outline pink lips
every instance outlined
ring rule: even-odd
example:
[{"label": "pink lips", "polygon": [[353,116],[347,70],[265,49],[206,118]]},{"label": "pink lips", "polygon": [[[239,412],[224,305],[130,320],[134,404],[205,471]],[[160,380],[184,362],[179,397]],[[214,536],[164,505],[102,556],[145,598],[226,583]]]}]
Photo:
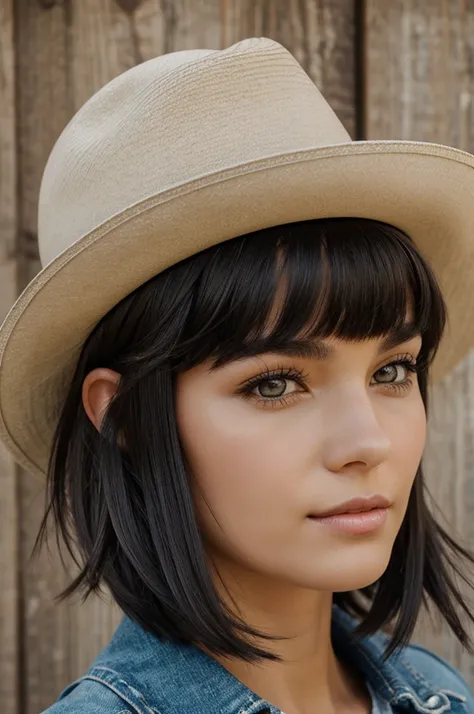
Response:
[{"label": "pink lips", "polygon": [[379,495],[375,495],[370,497],[352,499],[322,513],[310,514],[309,518],[317,524],[327,526],[339,531],[354,534],[362,534],[374,531],[381,527],[386,522],[388,509],[392,504],[384,497]]}]

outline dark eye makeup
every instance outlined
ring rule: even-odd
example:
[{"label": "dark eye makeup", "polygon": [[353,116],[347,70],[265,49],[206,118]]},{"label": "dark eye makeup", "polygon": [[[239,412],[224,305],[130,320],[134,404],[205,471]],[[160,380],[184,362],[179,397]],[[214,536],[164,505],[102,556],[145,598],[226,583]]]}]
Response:
[{"label": "dark eye makeup", "polygon": [[[263,406],[276,406],[288,403],[298,397],[300,393],[308,391],[306,384],[309,375],[296,367],[285,367],[281,366],[271,370],[267,369],[248,380],[237,389],[236,393]],[[422,364],[410,354],[403,354],[393,358],[374,373],[374,377],[379,374],[389,378],[384,381],[376,381],[374,384],[398,394],[409,390],[413,384],[414,380],[412,375],[422,370]],[[264,395],[255,391],[266,385],[274,388],[278,393],[279,387],[285,391],[288,382],[294,382],[301,388],[288,394],[276,394],[272,396]],[[396,379],[400,368],[405,371],[406,375],[404,379],[397,382],[390,379],[393,373]]]}]

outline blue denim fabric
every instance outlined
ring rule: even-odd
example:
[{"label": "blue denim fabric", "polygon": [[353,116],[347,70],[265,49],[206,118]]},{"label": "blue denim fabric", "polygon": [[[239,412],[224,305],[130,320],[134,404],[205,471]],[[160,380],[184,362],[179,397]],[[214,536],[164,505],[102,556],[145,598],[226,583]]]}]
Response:
[{"label": "blue denim fabric", "polygon": [[372,710],[371,714],[392,714],[393,710],[391,705],[386,699],[381,697],[380,693],[374,690],[370,683],[368,681],[366,682],[372,701]]},{"label": "blue denim fabric", "polygon": [[[280,710],[255,694],[213,659],[194,646],[162,642],[125,616],[108,645],[98,656],[87,673],[64,690],[55,704],[46,710],[47,714],[202,714],[280,714]],[[336,606],[333,611],[333,640],[335,652],[360,670],[379,702],[388,702],[388,711],[422,714],[474,714],[474,698],[460,674],[439,658],[421,647],[409,646],[384,662],[382,658],[387,639],[381,633],[358,642],[349,636],[356,622]]]}]

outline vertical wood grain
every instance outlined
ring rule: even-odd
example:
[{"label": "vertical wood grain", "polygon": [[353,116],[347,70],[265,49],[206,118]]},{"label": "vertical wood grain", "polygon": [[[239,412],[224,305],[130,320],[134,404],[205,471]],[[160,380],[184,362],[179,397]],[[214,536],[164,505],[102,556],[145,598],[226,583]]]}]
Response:
[{"label": "vertical wood grain", "polygon": [[[122,36],[128,41],[128,17],[113,3],[105,8],[102,3],[53,3],[17,0],[17,56],[19,80],[18,114],[20,190],[20,287],[24,286],[39,270],[36,229],[38,192],[42,173],[52,146],[78,106],[104,82],[133,63],[127,56]],[[33,545],[44,510],[45,496],[43,483],[22,472],[21,485],[21,539],[23,598],[22,684],[24,692],[24,714],[36,714],[52,704],[64,686],[82,672],[108,640],[119,618],[118,609],[94,596],[81,606],[78,598],[59,605],[53,600],[71,579],[74,569],[67,558],[71,576],[63,570],[52,536],[50,552],[45,548],[37,559],[29,560]],[[98,38],[106,27],[112,40],[106,36],[92,48],[93,31]],[[89,14],[79,14],[87,4]],[[78,19],[73,15],[79,9]]]},{"label": "vertical wood grain", "polygon": [[[17,210],[16,180],[15,81],[13,0],[6,0],[0,4],[0,322],[5,317],[15,298],[17,290],[16,264]],[[4,447],[0,444],[0,570],[1,576],[0,599],[0,701],[4,710],[10,714],[20,714],[19,687],[19,578],[18,528],[19,518],[17,492],[16,467]]]},{"label": "vertical wood grain", "polygon": [[[461,0],[393,0],[389,3],[366,0],[365,33],[366,100],[365,109],[367,138],[423,140],[449,144],[474,153],[474,3]],[[473,465],[474,415],[474,358],[471,353],[444,382],[432,391],[429,433],[425,463],[429,488],[451,530],[459,534],[460,539],[474,551],[474,469]],[[451,633],[440,623],[425,619],[418,631],[417,638],[461,669],[470,683],[474,687],[474,658],[463,651]]]},{"label": "vertical wood grain", "polygon": [[[17,127],[18,137],[19,185],[20,214],[19,219],[19,286],[21,290],[39,270],[36,229],[38,192],[41,175],[50,149],[68,119],[69,94],[67,71],[67,42],[65,9],[61,4],[23,0],[16,0],[16,54],[18,78]],[[53,599],[63,582],[62,572],[54,552],[50,557],[45,550],[39,559],[30,562],[31,551],[44,506],[44,492],[42,483],[21,470],[20,476],[21,534],[22,628],[22,666],[23,714],[36,714],[51,702],[51,697],[43,694],[57,691],[68,674],[68,661],[64,654],[67,644],[67,607],[55,607]]]}]

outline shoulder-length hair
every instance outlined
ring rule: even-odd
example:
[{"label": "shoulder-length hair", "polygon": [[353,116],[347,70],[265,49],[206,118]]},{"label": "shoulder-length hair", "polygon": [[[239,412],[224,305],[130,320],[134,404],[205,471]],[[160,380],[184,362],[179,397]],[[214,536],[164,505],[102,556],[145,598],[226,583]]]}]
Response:
[{"label": "shoulder-length hair", "polygon": [[[263,658],[278,660],[278,656],[257,645],[254,638],[270,639],[235,616],[216,592],[191,497],[191,470],[182,449],[175,410],[175,383],[177,374],[211,358],[216,366],[234,359],[248,342],[260,342],[262,353],[295,336],[331,336],[353,340],[382,337],[405,322],[408,304],[422,337],[418,381],[425,407],[429,367],[441,340],[446,320],[446,306],[433,273],[409,237],[395,227],[368,219],[344,218],[307,221],[273,227],[218,244],[167,269],[123,299],[97,324],[85,343],[57,425],[48,472],[47,507],[33,552],[44,540],[49,515],[81,572],[57,597],[61,601],[77,590],[87,596],[106,585],[123,612],[157,637],[202,645],[213,653],[254,661]],[[427,506],[421,465],[416,475],[404,521],[396,539],[388,567],[378,582],[360,591],[334,594],[334,602],[360,619],[359,634],[370,634],[391,624],[389,654],[409,640],[423,602],[435,606],[464,647],[472,644],[462,620],[474,619],[458,585],[458,577],[469,582],[462,565],[474,562],[474,558],[441,527]],[[121,374],[120,385],[98,432],[84,411],[81,393],[85,376],[97,367],[107,367]],[[283,276],[286,295],[270,333],[266,327]]]}]

